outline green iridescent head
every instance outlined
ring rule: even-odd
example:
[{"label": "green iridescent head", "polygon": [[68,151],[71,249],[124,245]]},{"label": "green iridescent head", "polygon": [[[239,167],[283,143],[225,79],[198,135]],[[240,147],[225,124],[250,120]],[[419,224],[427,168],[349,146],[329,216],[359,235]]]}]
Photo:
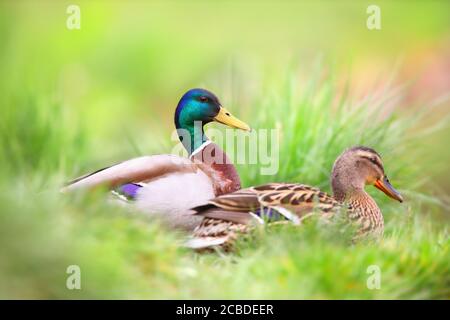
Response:
[{"label": "green iridescent head", "polygon": [[204,134],[203,126],[208,123],[214,121],[227,125],[231,127],[248,131],[251,129],[247,124],[232,116],[230,112],[223,108],[217,97],[212,93],[204,89],[191,89],[183,95],[179,102],[175,112],[175,125],[179,134],[180,140],[186,149],[190,154],[204,143],[207,139]]}]

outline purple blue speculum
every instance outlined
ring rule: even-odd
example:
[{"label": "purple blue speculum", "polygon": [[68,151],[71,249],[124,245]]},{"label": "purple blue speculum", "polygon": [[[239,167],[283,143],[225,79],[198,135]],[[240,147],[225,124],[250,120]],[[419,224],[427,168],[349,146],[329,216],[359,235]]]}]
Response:
[{"label": "purple blue speculum", "polygon": [[129,183],[127,184],[126,184],[119,186],[116,190],[118,193],[123,195],[130,200],[134,200],[137,196],[138,191],[143,187],[139,185],[133,183]]},{"label": "purple blue speculum", "polygon": [[254,213],[258,216],[270,222],[275,221],[286,220],[288,219],[275,210],[271,208],[268,208],[264,207],[262,208],[258,208]]}]

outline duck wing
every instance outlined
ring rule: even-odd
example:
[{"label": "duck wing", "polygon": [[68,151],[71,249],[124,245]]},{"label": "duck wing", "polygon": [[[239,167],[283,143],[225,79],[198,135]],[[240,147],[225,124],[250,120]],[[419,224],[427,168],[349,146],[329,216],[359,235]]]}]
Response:
[{"label": "duck wing", "polygon": [[272,183],[249,188],[214,198],[206,204],[193,208],[196,214],[204,217],[202,223],[194,230],[192,238],[186,242],[186,246],[193,249],[200,250],[216,247],[220,247],[226,251],[231,249],[239,234],[246,233],[255,221],[260,223],[271,222],[292,222],[297,225],[305,218],[309,216],[307,213],[318,211],[326,216],[331,215],[342,206],[337,200],[316,188],[301,184]]},{"label": "duck wing", "polygon": [[61,193],[83,188],[92,188],[100,186],[105,186],[109,188],[114,188],[120,185],[128,183],[134,183],[148,181],[167,174],[175,172],[191,172],[195,173],[198,169],[196,165],[191,160],[173,155],[153,155],[140,157],[125,161],[115,165],[98,170],[75,179],[67,183],[61,190]]},{"label": "duck wing", "polygon": [[207,204],[193,208],[196,214],[207,218],[220,219],[236,223],[246,224],[254,218],[259,217],[269,218],[269,221],[274,220],[286,219],[298,223],[300,217],[316,208],[323,213],[328,213],[341,205],[334,198],[316,188],[301,184],[270,183],[263,185],[240,190],[239,191],[217,197],[209,201]]}]

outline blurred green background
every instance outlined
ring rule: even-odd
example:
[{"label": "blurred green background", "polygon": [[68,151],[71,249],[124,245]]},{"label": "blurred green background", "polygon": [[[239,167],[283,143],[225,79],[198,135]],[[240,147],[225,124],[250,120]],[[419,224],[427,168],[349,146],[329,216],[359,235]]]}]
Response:
[{"label": "blurred green background", "polygon": [[[2,1],[0,5],[0,141],[1,147],[0,298],[215,298],[448,298],[450,285],[448,251],[449,166],[450,4],[446,1],[376,1],[381,9],[381,30],[367,30],[366,23],[368,2],[292,1],[221,1],[213,2],[99,1]],[[155,223],[103,205],[101,195],[63,198],[56,192],[61,182],[88,171],[142,154],[167,153],[172,150],[173,113],[180,96],[192,87],[204,87],[216,93],[228,109],[255,128],[282,128],[280,175],[272,177],[258,176],[258,166],[238,166],[244,185],[273,181],[295,181],[317,185],[329,192],[328,177],[334,158],[347,146],[363,142],[377,148],[384,158],[391,177],[410,200],[401,209],[374,192],[388,219],[386,240],[379,246],[351,247],[331,241],[312,226],[310,231],[280,230],[244,246],[239,253],[223,258],[217,255],[199,256],[177,247],[183,236],[158,227]],[[365,266],[377,262],[386,270],[390,285],[377,292],[365,288]],[[70,263],[82,266],[83,290],[74,292],[65,288],[66,268]],[[81,10],[81,30],[69,30],[66,25],[68,5],[77,3]],[[399,209],[406,215],[392,214]]]}]

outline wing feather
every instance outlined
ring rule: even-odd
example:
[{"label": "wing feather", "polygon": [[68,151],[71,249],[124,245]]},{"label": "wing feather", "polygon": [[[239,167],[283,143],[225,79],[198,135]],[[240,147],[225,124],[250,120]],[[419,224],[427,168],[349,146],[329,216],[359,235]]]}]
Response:
[{"label": "wing feather", "polygon": [[300,217],[316,209],[326,213],[341,206],[340,203],[332,197],[316,188],[301,184],[294,184],[272,183],[240,190],[229,194],[222,195],[211,200],[205,205],[200,206],[193,209],[197,214],[207,218],[218,219],[239,223],[247,223],[252,219],[251,212],[255,212],[262,208],[266,208],[273,209],[285,216],[290,220],[297,220],[289,212]]},{"label": "wing feather", "polygon": [[173,172],[196,172],[197,167],[191,160],[172,155],[154,155],[152,156],[145,156],[133,159],[108,167],[80,177],[68,183],[60,190],[63,192],[71,191],[76,189],[85,188],[91,188],[99,186],[105,186],[112,188],[125,183],[148,181],[160,176]]}]

